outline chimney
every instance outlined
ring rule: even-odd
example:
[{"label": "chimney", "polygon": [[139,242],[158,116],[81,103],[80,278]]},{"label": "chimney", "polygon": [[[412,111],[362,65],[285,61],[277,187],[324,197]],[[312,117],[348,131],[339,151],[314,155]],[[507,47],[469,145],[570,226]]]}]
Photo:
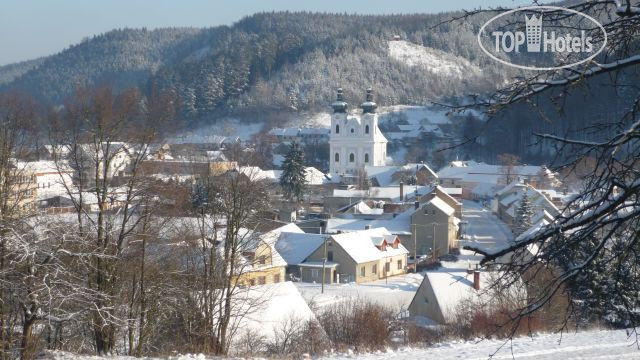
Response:
[{"label": "chimney", "polygon": [[404,183],[401,181],[400,180],[399,187],[400,197],[400,201],[403,202],[404,200]]},{"label": "chimney", "polygon": [[365,225],[364,228],[366,230],[370,230],[371,229],[371,225]]},{"label": "chimney", "polygon": [[417,210],[419,209],[420,203],[419,201],[415,201],[414,204],[414,209]]},{"label": "chimney", "polygon": [[475,290],[480,290],[480,271],[478,270],[476,270],[473,272],[474,276],[473,286]]}]

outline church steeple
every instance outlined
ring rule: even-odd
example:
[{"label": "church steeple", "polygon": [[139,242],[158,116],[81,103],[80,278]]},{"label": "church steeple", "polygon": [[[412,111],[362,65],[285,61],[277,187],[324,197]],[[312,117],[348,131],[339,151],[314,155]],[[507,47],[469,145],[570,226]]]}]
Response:
[{"label": "church steeple", "polygon": [[337,96],[336,101],[334,101],[331,105],[334,111],[334,113],[346,113],[348,105],[344,100],[343,97],[343,89],[338,87],[337,92]]},{"label": "church steeple", "polygon": [[373,89],[369,87],[366,91],[366,101],[362,103],[361,108],[362,106],[363,114],[370,113],[375,113],[377,106],[377,105],[373,100]]}]

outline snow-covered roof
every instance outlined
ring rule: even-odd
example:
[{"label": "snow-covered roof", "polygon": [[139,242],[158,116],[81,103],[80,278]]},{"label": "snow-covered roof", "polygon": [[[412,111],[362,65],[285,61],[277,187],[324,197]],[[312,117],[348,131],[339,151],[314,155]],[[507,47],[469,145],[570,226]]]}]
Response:
[{"label": "snow-covered roof", "polygon": [[[505,176],[503,166],[499,165],[492,165],[480,162],[470,161],[452,161],[449,165],[441,169],[438,173],[439,178],[452,179],[456,179],[467,182],[496,184]],[[514,166],[512,171],[515,176],[534,176],[541,170],[541,166]]]},{"label": "snow-covered roof", "polygon": [[329,183],[330,181],[325,175],[324,173],[314,167],[306,167],[305,170],[305,177],[307,185],[321,185]]},{"label": "snow-covered roof", "polygon": [[295,265],[301,263],[314,251],[323,244],[324,241],[329,235],[292,232],[282,232],[275,243],[275,247],[285,261],[289,265]]},{"label": "snow-covered roof", "polygon": [[398,184],[399,180],[394,179],[394,175],[399,172],[406,172],[411,175],[415,175],[417,170],[426,169],[433,177],[437,178],[437,174],[425,164],[421,163],[409,163],[402,166],[371,166],[369,165],[365,166],[365,171],[369,178],[375,178],[380,186],[387,186],[393,184]]},{"label": "snow-covered roof", "polygon": [[427,202],[427,204],[431,204],[444,213],[448,216],[452,216],[454,214],[455,210],[455,209],[450,206],[445,202],[441,199],[436,196]]},{"label": "snow-covered roof", "polygon": [[286,323],[292,319],[307,321],[315,319],[314,314],[294,284],[289,281],[266,285],[249,287],[237,293],[234,297],[237,301],[236,311],[231,322],[239,329],[236,338],[240,342],[246,332],[251,331],[252,336],[261,337],[272,342]]},{"label": "snow-covered roof", "polygon": [[391,233],[386,228],[376,228],[372,229],[345,233],[332,235],[332,239],[344,249],[353,260],[359,263],[381,260],[386,257],[410,253],[402,244],[398,244],[397,248],[393,248],[388,245],[384,251],[377,248],[374,244],[377,240],[376,238],[384,238]]},{"label": "snow-covered roof", "polygon": [[327,220],[326,231],[328,233],[337,233],[338,231],[347,232],[351,232],[364,230],[366,226],[373,228],[378,228],[382,227],[389,231],[391,234],[400,235],[411,235],[411,214],[416,211],[412,208],[411,208],[398,215],[392,219],[366,220],[362,219],[351,219],[331,218]]},{"label": "snow-covered roof", "polygon": [[254,181],[262,180],[266,180],[272,182],[278,182],[281,176],[282,172],[281,170],[263,170],[256,166],[243,166],[238,169],[239,172],[245,175]]},{"label": "snow-covered roof", "polygon": [[491,280],[486,271],[480,273],[480,287],[481,291],[475,290],[473,286],[474,274],[469,274],[464,270],[450,269],[444,268],[437,271],[429,271],[425,273],[424,281],[428,281],[437,300],[441,312],[444,318],[448,320],[453,319],[461,304],[465,301],[477,301],[480,296],[484,293],[482,290],[491,284]]},{"label": "snow-covered roof", "polygon": [[355,203],[348,205],[338,210],[338,212],[346,213],[347,212],[355,214],[380,215],[385,211],[381,208],[372,208],[363,201],[360,201]]},{"label": "snow-covered roof", "polygon": [[[371,187],[367,190],[362,190],[352,189],[348,190],[340,189],[334,189],[333,194],[334,197],[349,198],[360,198],[389,199],[393,202],[397,202],[401,201],[400,196],[400,186],[386,186],[384,187]],[[415,198],[415,193],[416,187],[412,185],[406,185],[403,190],[406,200],[410,200]],[[418,195],[425,195],[433,190],[433,186],[417,186]]]}]

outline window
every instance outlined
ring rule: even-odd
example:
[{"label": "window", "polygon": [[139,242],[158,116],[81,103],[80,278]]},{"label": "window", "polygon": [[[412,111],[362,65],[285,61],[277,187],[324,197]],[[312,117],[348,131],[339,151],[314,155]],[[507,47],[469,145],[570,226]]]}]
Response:
[{"label": "window", "polygon": [[390,270],[390,264],[391,263],[387,262],[385,264],[385,271],[387,274]]},{"label": "window", "polygon": [[364,159],[365,163],[369,163],[369,155],[367,152],[364,156]]},{"label": "window", "polygon": [[335,133],[338,134],[339,134],[340,130],[340,129],[339,125],[336,125],[335,129]]},{"label": "window", "polygon": [[255,279],[250,279],[249,283],[250,283],[251,286],[254,286],[255,284]]},{"label": "window", "polygon": [[258,279],[258,284],[261,285],[267,284],[266,283],[266,277],[264,276],[259,276]]},{"label": "window", "polygon": [[339,153],[335,153],[334,160],[335,162],[339,162]]},{"label": "window", "polygon": [[370,129],[368,124],[367,126],[366,124],[365,129],[365,134],[369,134],[369,129]]},{"label": "window", "polygon": [[363,265],[360,270],[361,270],[360,273],[361,273],[361,277],[364,277],[365,275],[365,268]]},{"label": "window", "polygon": [[277,274],[273,275],[273,283],[279,283],[280,281],[280,274]]},{"label": "window", "polygon": [[327,261],[333,261],[333,251],[328,251],[327,254]]},{"label": "window", "polygon": [[397,269],[400,270],[402,269],[402,260],[398,260],[397,263]]},{"label": "window", "polygon": [[374,264],[372,267],[372,272],[373,274],[377,274],[377,264]]},{"label": "window", "polygon": [[355,160],[355,156],[352,152],[349,156],[349,162],[354,162]]},{"label": "window", "polygon": [[263,265],[266,264],[266,256],[262,255],[263,256],[259,256],[259,264]]},{"label": "window", "polygon": [[350,131],[352,134],[353,134],[355,130],[353,129],[355,128],[351,128]]},{"label": "window", "polygon": [[319,278],[319,270],[317,269],[311,269],[311,274],[312,278],[316,279]]}]

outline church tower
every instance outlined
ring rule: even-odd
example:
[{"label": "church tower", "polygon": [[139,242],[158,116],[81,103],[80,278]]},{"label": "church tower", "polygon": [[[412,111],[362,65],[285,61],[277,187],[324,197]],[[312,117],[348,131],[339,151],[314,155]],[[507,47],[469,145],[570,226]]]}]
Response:
[{"label": "church tower", "polygon": [[338,89],[337,100],[332,104],[333,112],[331,119],[330,152],[330,172],[333,176],[354,177],[366,166],[385,166],[387,140],[382,134],[378,127],[377,105],[373,100],[373,89],[367,89],[366,100],[361,106],[362,110],[362,115],[347,115],[348,104],[344,101],[342,89]]}]

